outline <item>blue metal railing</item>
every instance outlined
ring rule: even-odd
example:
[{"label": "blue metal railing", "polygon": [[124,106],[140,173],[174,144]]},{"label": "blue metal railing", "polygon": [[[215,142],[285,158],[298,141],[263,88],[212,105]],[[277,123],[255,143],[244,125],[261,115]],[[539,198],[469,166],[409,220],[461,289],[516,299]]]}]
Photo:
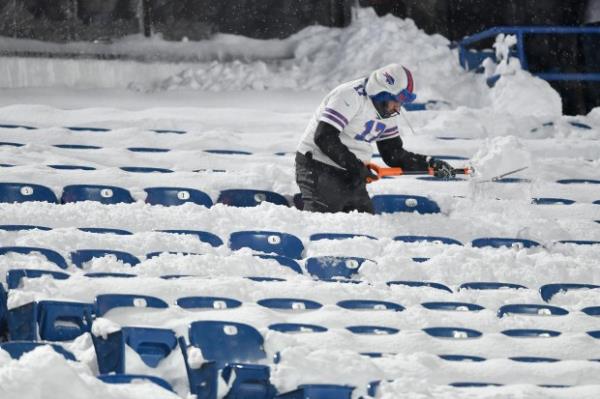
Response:
[{"label": "blue metal railing", "polygon": [[[515,55],[519,58],[522,68],[528,71],[529,67],[527,59],[524,40],[525,35],[546,34],[560,35],[583,34],[587,34],[600,35],[600,27],[578,27],[556,26],[501,26],[494,27],[467,37],[459,42],[459,62],[465,69],[469,70],[478,68],[483,60],[488,57],[495,58],[495,52],[488,50],[469,50],[469,46],[482,40],[495,37],[499,34],[506,34],[515,35],[517,39],[516,50],[511,53]],[[552,81],[559,80],[600,81],[600,72],[596,73],[559,73],[537,72],[533,74],[545,80]]]}]

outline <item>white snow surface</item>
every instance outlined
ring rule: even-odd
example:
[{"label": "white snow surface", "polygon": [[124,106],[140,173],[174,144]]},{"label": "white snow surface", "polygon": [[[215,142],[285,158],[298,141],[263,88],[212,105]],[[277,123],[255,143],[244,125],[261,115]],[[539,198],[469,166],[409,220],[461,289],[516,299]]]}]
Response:
[{"label": "white snow surface", "polygon": [[[503,76],[494,89],[487,89],[484,76],[463,73],[445,38],[425,35],[409,21],[362,11],[359,20],[347,29],[309,28],[297,35],[293,59],[274,63],[239,61],[201,64],[178,76],[155,86],[168,91],[134,92],[120,89],[26,88],[5,90],[0,97],[0,122],[36,126],[37,130],[0,128],[0,142],[24,143],[24,147],[0,146],[1,163],[17,165],[1,168],[0,181],[37,183],[50,187],[58,197],[67,184],[111,184],[129,189],[137,203],[106,205],[90,202],[59,205],[42,203],[0,204],[0,224],[26,224],[52,227],[49,231],[0,232],[1,246],[30,246],[54,249],[68,260],[69,280],[23,279],[21,287],[9,291],[9,308],[42,299],[94,302],[96,296],[107,292],[158,296],[170,305],[168,309],[133,308],[112,310],[95,322],[93,332],[102,336],[127,325],[168,328],[185,337],[189,323],[196,320],[228,320],[251,324],[263,334],[273,382],[281,393],[308,382],[355,385],[355,397],[365,393],[368,382],[382,380],[379,398],[595,398],[600,396],[600,362],[600,345],[585,332],[600,329],[599,319],[582,313],[581,308],[600,305],[600,290],[571,291],[556,295],[550,303],[570,311],[564,316],[495,315],[502,304],[542,303],[538,290],[544,283],[600,283],[599,245],[557,244],[558,240],[600,240],[600,191],[595,184],[562,185],[556,180],[570,178],[597,179],[600,162],[600,114],[596,108],[588,116],[565,117],[554,110],[556,94],[545,83],[521,71]],[[406,114],[417,134],[413,135],[402,118],[398,120],[406,149],[423,154],[464,156],[471,161],[449,161],[457,167],[472,162],[479,175],[460,181],[425,181],[409,176],[383,180],[368,186],[371,194],[410,194],[427,196],[440,204],[440,214],[315,214],[265,203],[251,209],[216,205],[210,208],[189,204],[173,208],[144,204],[145,187],[172,186],[202,189],[215,201],[223,188],[250,188],[276,191],[290,198],[299,191],[294,181],[293,152],[307,122],[327,88],[392,61],[403,62],[414,70],[419,98],[449,101],[450,107]],[[66,361],[49,348],[39,348],[13,361],[0,349],[0,393],[2,398],[42,397],[81,398],[168,398],[177,396],[150,384],[108,385],[96,380],[97,364],[89,333],[63,345],[75,354],[77,362]],[[242,230],[265,230],[292,233],[304,241],[303,274],[256,257],[247,249],[232,251],[226,246],[230,233]],[[360,256],[373,260],[358,270],[357,285],[315,281],[305,271],[305,258],[323,255]],[[182,357],[177,349],[156,368],[147,367],[133,350],[126,348],[127,372],[161,376],[183,397],[189,394]],[[70,251],[92,248],[122,250],[143,260],[135,268],[110,258],[95,259],[79,269],[70,263]],[[179,308],[174,301],[184,296],[225,296],[244,302],[240,308],[195,311]],[[24,267],[62,271],[43,257],[9,254],[0,257],[0,281],[5,282],[6,270]],[[287,312],[259,307],[257,300],[275,297],[310,299],[323,304],[322,309]],[[529,238],[544,245],[536,248],[474,248],[468,244],[477,237]],[[348,311],[335,304],[345,299],[377,299],[401,304],[405,311]],[[441,339],[428,336],[422,328],[439,326],[472,328],[484,334],[476,339]],[[460,284],[473,281],[495,281],[522,284],[529,289],[489,291],[457,290]],[[431,311],[420,304],[433,301],[473,302],[486,308],[477,312]],[[226,245],[214,248],[190,236],[157,232],[166,229],[208,230],[222,238]],[[450,236],[466,245],[406,244],[392,239],[400,235]],[[327,326],[324,333],[282,334],[268,328],[283,321]],[[562,331],[560,337],[519,339],[500,334],[510,328],[539,328]],[[309,235],[324,232],[360,233],[378,237],[334,241],[309,241]],[[454,291],[385,285],[392,280],[421,280],[443,283]],[[355,335],[346,326],[369,325],[400,329],[394,335]],[[529,168],[514,176],[530,180],[523,183],[492,183],[485,179],[525,165]],[[168,174],[125,173],[119,166],[153,166],[175,170]],[[109,227],[132,231],[130,236],[85,233],[77,227]],[[571,205],[531,205],[532,197],[561,197],[577,201]],[[438,354],[464,354],[486,357],[486,362],[448,362]],[[104,271],[135,273],[137,278],[87,278],[84,273]],[[447,384],[462,381],[495,382],[506,386],[462,389]],[[554,363],[523,363],[508,359],[515,356],[541,356],[562,359]],[[96,167],[93,171],[50,169],[48,164],[76,164]],[[60,149],[52,145],[65,143],[101,146],[95,150]],[[66,126],[109,127],[109,132],[76,132]],[[245,150],[252,155],[223,155],[204,152],[213,149]],[[127,147],[169,148],[165,153],[136,153]],[[165,254],[146,260],[144,254],[157,251],[189,252],[200,255]],[[281,277],[285,282],[255,282],[245,276]],[[149,129],[181,129],[185,134],[156,134]],[[511,106],[511,98],[528,105],[528,113]],[[193,367],[202,362],[202,353],[191,352]],[[383,352],[382,358],[368,358],[360,352]],[[171,280],[159,278],[173,273],[190,276]],[[568,388],[542,388],[544,384],[573,385]],[[277,365],[269,360],[279,351],[281,360]],[[416,263],[412,257],[430,257],[428,262]],[[572,122],[584,123],[592,129],[577,127]]]}]

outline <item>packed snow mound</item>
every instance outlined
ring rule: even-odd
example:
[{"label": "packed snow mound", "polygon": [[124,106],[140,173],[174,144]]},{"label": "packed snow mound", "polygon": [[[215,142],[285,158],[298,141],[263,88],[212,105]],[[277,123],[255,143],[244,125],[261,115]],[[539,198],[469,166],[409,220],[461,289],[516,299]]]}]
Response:
[{"label": "packed snow mound", "polygon": [[[169,90],[183,88],[217,91],[228,90],[259,90],[288,88],[299,90],[315,90],[330,89],[345,81],[367,75],[374,69],[394,62],[403,64],[413,71],[419,101],[433,99],[449,101],[456,103],[481,106],[482,94],[488,90],[482,77],[467,73],[458,65],[456,52],[450,49],[448,40],[439,35],[429,35],[419,29],[411,19],[400,19],[391,15],[378,17],[371,8],[357,10],[357,16],[350,26],[342,29],[315,26],[307,28],[284,40],[294,49],[292,59],[268,63],[261,61],[247,62],[235,61],[227,63],[208,62],[191,69],[187,69],[176,75],[150,85],[132,84],[132,88],[143,90]],[[278,47],[286,46],[281,42],[277,42]],[[452,93],[452,98],[447,98],[448,93]],[[271,46],[266,40],[264,46]]]}]

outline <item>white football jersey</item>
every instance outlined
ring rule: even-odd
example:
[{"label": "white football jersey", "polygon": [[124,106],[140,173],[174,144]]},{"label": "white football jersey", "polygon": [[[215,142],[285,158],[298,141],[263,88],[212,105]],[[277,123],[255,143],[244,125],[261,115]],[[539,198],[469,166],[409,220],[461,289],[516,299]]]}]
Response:
[{"label": "white football jersey", "polygon": [[296,151],[305,154],[310,151],[313,155],[313,159],[340,168],[342,168],[320,150],[314,141],[315,132],[319,122],[324,122],[330,124],[340,131],[341,142],[362,161],[366,163],[370,162],[372,155],[372,142],[399,136],[399,132],[396,117],[385,119],[379,119],[375,108],[365,91],[365,77],[341,85],[330,92],[323,100],[310,121]]}]

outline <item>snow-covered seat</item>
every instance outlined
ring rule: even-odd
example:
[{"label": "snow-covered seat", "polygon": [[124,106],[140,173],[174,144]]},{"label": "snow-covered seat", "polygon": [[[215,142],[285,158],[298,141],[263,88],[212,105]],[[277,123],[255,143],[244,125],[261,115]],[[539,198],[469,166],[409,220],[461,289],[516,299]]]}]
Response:
[{"label": "snow-covered seat", "polygon": [[67,264],[65,260],[58,252],[45,248],[36,247],[16,246],[8,246],[6,247],[0,247],[0,256],[5,255],[12,253],[16,253],[26,255],[33,255],[40,254],[44,256],[47,260],[55,264],[59,267],[63,269],[67,269]]},{"label": "snow-covered seat", "polygon": [[166,168],[153,167],[133,166],[121,166],[120,169],[127,172],[134,173],[174,173],[174,171],[170,169]]},{"label": "snow-covered seat", "polygon": [[54,147],[64,149],[86,150],[90,150],[103,149],[101,148],[103,147],[94,145],[78,144],[55,144]]},{"label": "snow-covered seat", "polygon": [[576,202],[576,201],[569,199],[553,197],[537,197],[532,199],[532,204],[539,205],[570,205]]},{"label": "snow-covered seat", "polygon": [[539,329],[509,329],[500,332],[508,337],[519,338],[547,338],[556,337],[562,334],[561,332],[553,330]]},{"label": "snow-covered seat", "polygon": [[403,306],[399,304],[391,302],[378,300],[360,300],[346,300],[338,301],[337,304],[339,307],[350,310],[372,310],[376,311],[387,310],[395,311],[397,312],[405,310]]},{"label": "snow-covered seat", "polygon": [[224,244],[220,237],[212,233],[204,231],[195,230],[173,229],[168,230],[156,230],[159,232],[174,234],[192,235],[195,236],[202,242],[209,244],[214,247],[218,247]]},{"label": "snow-covered seat", "polygon": [[599,289],[600,285],[591,284],[585,283],[553,283],[551,284],[546,284],[541,286],[539,290],[541,298],[545,302],[549,302],[553,296],[560,292],[564,292],[565,293],[569,291],[582,290]]},{"label": "snow-covered seat", "polygon": [[472,246],[476,248],[490,247],[497,248],[505,247],[512,248],[529,248],[536,247],[540,245],[538,242],[529,239],[513,238],[491,237],[486,237],[482,238],[477,238],[472,241]]},{"label": "snow-covered seat", "polygon": [[130,294],[101,294],[96,296],[95,305],[95,312],[98,317],[102,316],[112,309],[119,307],[150,308],[163,309],[168,308],[168,304],[166,302],[159,298],[151,296]]},{"label": "snow-covered seat", "polygon": [[297,261],[289,257],[280,255],[275,255],[257,254],[253,256],[261,259],[274,260],[282,266],[289,268],[299,274],[303,274],[302,268],[300,266]]},{"label": "snow-covered seat", "polygon": [[440,213],[440,207],[436,202],[426,197],[415,195],[373,195],[372,200],[374,208],[376,214],[402,212],[416,212],[422,214],[429,214]]},{"label": "snow-covered seat", "polygon": [[364,234],[348,233],[317,233],[310,235],[309,241],[330,240],[341,240],[357,238],[366,238],[374,240],[377,240],[377,238],[373,236]]},{"label": "snow-covered seat", "polygon": [[309,333],[319,333],[326,332],[329,330],[325,327],[313,324],[299,323],[276,323],[268,326],[269,330],[276,331],[282,333],[300,334]]},{"label": "snow-covered seat", "polygon": [[478,338],[484,335],[479,331],[472,329],[457,327],[429,327],[422,330],[432,337],[438,338],[451,339],[469,339]]},{"label": "snow-covered seat", "polygon": [[439,243],[449,245],[458,245],[462,246],[463,244],[459,241],[455,239],[446,237],[432,236],[403,235],[404,236],[398,236],[394,237],[394,241],[399,241],[409,243],[416,243],[425,242],[437,244]]},{"label": "snow-covered seat", "polygon": [[275,310],[296,311],[316,310],[321,308],[323,306],[318,302],[311,300],[295,298],[266,298],[257,301],[257,304],[264,307]]},{"label": "snow-covered seat", "polygon": [[440,290],[452,293],[452,290],[447,286],[440,283],[427,281],[420,281],[398,280],[393,281],[388,281],[386,284],[389,286],[397,286],[395,285],[417,288],[431,288]]},{"label": "snow-covered seat", "polygon": [[63,164],[49,164],[47,166],[53,169],[62,170],[80,170],[87,171],[96,170],[96,168],[91,166],[83,165]]},{"label": "snow-covered seat", "polygon": [[467,312],[475,312],[486,309],[484,307],[476,304],[471,303],[459,302],[425,302],[420,304],[423,307],[430,310],[450,311]]},{"label": "snow-covered seat", "polygon": [[264,202],[280,205],[289,206],[289,202],[283,195],[270,191],[264,190],[242,189],[228,189],[226,190],[222,190],[219,195],[216,202],[225,205],[237,207],[252,207],[257,206]]},{"label": "snow-covered seat", "polygon": [[360,257],[330,256],[320,256],[316,257],[311,257],[306,260],[306,268],[307,272],[317,279],[327,281],[343,279],[349,279],[356,275],[363,264],[368,261],[373,262],[368,259]]},{"label": "snow-covered seat", "polygon": [[520,315],[547,316],[560,316],[567,315],[569,312],[565,309],[555,306],[535,304],[508,304],[500,307],[497,313],[497,317],[501,318],[507,315],[517,314]]},{"label": "snow-covered seat", "polygon": [[8,313],[7,319],[9,332],[12,340],[27,340],[70,341],[82,334],[90,331],[91,318],[94,312],[94,306],[89,303],[45,300],[37,302],[30,302],[12,309]]},{"label": "snow-covered seat", "polygon": [[64,187],[61,199],[61,203],[67,203],[85,201],[92,201],[99,202],[103,204],[134,203],[135,201],[130,192],[126,189],[121,187],[102,185],[69,185]]},{"label": "snow-covered seat", "polygon": [[127,252],[104,249],[82,249],[71,252],[70,256],[72,263],[79,268],[84,268],[84,264],[95,258],[111,257],[115,259],[131,266],[135,266],[140,263],[140,260],[135,256]]},{"label": "snow-covered seat", "polygon": [[468,282],[460,285],[459,290],[467,289],[472,290],[494,290],[517,289],[528,289],[526,286],[518,284],[513,283],[497,282]]},{"label": "snow-covered seat", "polygon": [[590,179],[562,179],[557,181],[557,183],[562,184],[600,184],[600,180]]},{"label": "snow-covered seat", "polygon": [[120,229],[111,228],[89,227],[81,227],[77,229],[84,232],[99,234],[106,234],[127,235],[131,235],[134,234],[126,230]]},{"label": "snow-covered seat", "polygon": [[242,302],[236,299],[223,297],[205,296],[193,296],[191,297],[184,297],[177,299],[176,303],[180,308],[192,310],[194,309],[215,310],[220,310],[237,308],[241,306]]},{"label": "snow-covered seat", "polygon": [[295,259],[301,259],[304,251],[304,246],[301,240],[297,237],[291,234],[271,231],[239,231],[231,233],[229,241],[229,247],[233,250],[238,250],[242,248],[248,248],[265,253],[273,253],[289,257]]},{"label": "snow-covered seat", "polygon": [[33,278],[39,278],[44,276],[48,276],[53,279],[62,280],[67,279],[71,276],[67,273],[54,271],[37,269],[22,269],[11,269],[7,271],[6,278],[7,285],[9,290],[19,288],[21,284],[21,279],[26,278],[30,279]]},{"label": "snow-covered seat", "polygon": [[7,231],[17,232],[18,231],[27,231],[36,230],[48,231],[53,230],[49,227],[33,225],[15,224],[17,225],[0,225],[0,230]]},{"label": "snow-covered seat", "polygon": [[43,185],[27,183],[18,183],[0,182],[0,202],[5,203],[16,203],[31,202],[35,201],[42,202],[57,203],[57,197],[51,189]]},{"label": "snow-covered seat", "polygon": [[400,329],[385,326],[363,325],[355,325],[351,326],[347,326],[346,329],[354,334],[363,335],[393,335],[399,333]]},{"label": "snow-covered seat", "polygon": [[193,203],[210,208],[213,204],[212,199],[204,192],[200,190],[180,187],[150,187],[143,189],[147,194],[145,202],[152,205],[175,206],[182,205],[186,203]]},{"label": "snow-covered seat", "polygon": [[145,364],[150,367],[156,368],[162,360],[166,358],[177,345],[177,340],[175,334],[172,330],[159,328],[135,327],[122,327],[121,329],[107,334],[105,337],[93,335],[93,342],[98,363],[98,368],[101,374],[116,373],[126,373],[126,346],[134,350],[140,357]]}]

